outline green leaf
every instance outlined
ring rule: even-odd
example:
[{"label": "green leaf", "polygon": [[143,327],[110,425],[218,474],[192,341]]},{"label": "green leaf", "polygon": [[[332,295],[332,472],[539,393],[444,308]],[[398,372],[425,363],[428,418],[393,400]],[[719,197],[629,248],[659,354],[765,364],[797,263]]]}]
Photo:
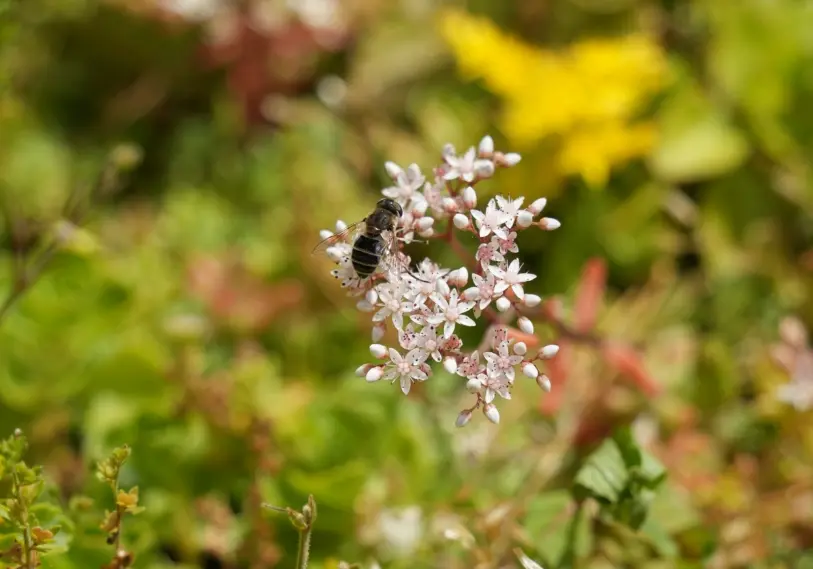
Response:
[{"label": "green leaf", "polygon": [[575,483],[586,490],[595,497],[611,503],[618,501],[629,480],[629,476],[624,458],[618,446],[614,440],[608,439],[589,457],[586,462],[578,472],[575,479]]}]

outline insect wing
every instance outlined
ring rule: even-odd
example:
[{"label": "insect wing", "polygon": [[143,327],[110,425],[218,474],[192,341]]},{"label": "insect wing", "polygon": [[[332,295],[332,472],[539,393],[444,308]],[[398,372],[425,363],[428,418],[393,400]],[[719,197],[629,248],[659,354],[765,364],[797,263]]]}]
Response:
[{"label": "insect wing", "polygon": [[348,226],[346,229],[323,240],[314,247],[312,254],[324,251],[330,247],[342,242],[347,242],[352,243],[356,236],[365,226],[365,220],[361,220]]}]

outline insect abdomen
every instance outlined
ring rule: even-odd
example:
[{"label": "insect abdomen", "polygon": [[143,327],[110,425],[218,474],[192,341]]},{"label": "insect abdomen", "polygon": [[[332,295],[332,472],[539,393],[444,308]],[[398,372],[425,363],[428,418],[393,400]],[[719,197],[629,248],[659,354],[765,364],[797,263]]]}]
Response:
[{"label": "insect abdomen", "polygon": [[375,270],[379,263],[382,255],[385,249],[385,244],[379,236],[373,237],[365,235],[360,235],[354,243],[351,258],[354,269],[360,278],[364,279],[371,275]]}]

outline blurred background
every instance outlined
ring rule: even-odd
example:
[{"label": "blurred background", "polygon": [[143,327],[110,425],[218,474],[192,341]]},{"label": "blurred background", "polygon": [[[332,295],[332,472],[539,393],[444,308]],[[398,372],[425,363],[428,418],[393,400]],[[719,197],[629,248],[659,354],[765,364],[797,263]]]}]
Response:
[{"label": "blurred background", "polygon": [[[30,441],[27,463],[43,465],[53,501],[65,509],[64,554],[42,559],[50,568],[98,568],[112,556],[99,525],[114,499],[93,474],[94,463],[125,442],[133,449],[120,483],[139,486],[143,513],[125,520],[122,538],[140,568],[294,568],[296,533],[284,516],[260,509],[262,502],[299,508],[312,493],[319,505],[310,567],[336,569],[341,561],[392,568],[520,567],[511,549],[518,545],[547,569],[556,567],[813,568],[813,358],[806,332],[813,319],[813,109],[813,2],[806,0],[524,0],[453,2],[422,0],[0,0],[0,436],[21,427]],[[522,163],[478,187],[481,203],[491,194],[548,198],[547,214],[563,221],[557,232],[527,231],[520,238],[522,262],[540,276],[527,288],[547,299],[545,317],[536,322],[539,342],[562,345],[548,367],[553,393],[519,384],[497,427],[478,416],[463,430],[453,426],[466,395],[462,379],[442,373],[406,398],[394,385],[364,383],[353,371],[369,359],[370,323],[330,277],[330,261],[310,254],[321,229],[363,218],[386,185],[385,160],[432,171],[446,142],[463,151],[490,133],[498,148],[522,153]],[[643,527],[631,531],[577,511],[571,490],[577,465],[624,425],[668,470]],[[448,251],[427,245],[428,255],[449,263]]]}]

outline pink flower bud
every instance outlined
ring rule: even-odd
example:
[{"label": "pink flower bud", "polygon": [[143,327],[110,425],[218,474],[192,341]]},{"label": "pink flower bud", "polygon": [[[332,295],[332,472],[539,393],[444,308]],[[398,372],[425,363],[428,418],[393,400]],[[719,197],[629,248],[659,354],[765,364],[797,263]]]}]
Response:
[{"label": "pink flower bud", "polygon": [[421,199],[416,201],[415,205],[412,208],[412,212],[414,216],[418,217],[423,216],[426,212],[428,208],[428,203],[425,199]]},{"label": "pink flower bud", "polygon": [[454,215],[453,220],[454,225],[459,229],[464,230],[470,227],[470,222],[469,218],[465,215],[458,213]]},{"label": "pink flower bud", "polygon": [[539,215],[545,207],[547,202],[547,198],[539,198],[530,204],[527,209],[534,215]]},{"label": "pink flower bud", "polygon": [[457,203],[453,198],[449,197],[444,197],[442,200],[442,206],[445,211],[449,213],[454,213],[458,211],[458,207]]},{"label": "pink flower bud", "polygon": [[534,334],[534,327],[532,322],[528,318],[523,316],[519,318],[517,322],[519,329],[528,334]]},{"label": "pink flower bud", "polygon": [[475,190],[472,186],[467,186],[462,193],[462,200],[465,206],[469,209],[476,207],[477,203],[477,195]]},{"label": "pink flower bud", "polygon": [[561,227],[561,222],[553,218],[546,217],[541,219],[538,223],[540,228],[550,231],[555,230]]},{"label": "pink flower bud", "polygon": [[538,369],[534,364],[529,362],[522,367],[523,374],[530,378],[535,379],[538,377],[539,373]]},{"label": "pink flower bud", "polygon": [[524,210],[518,211],[516,222],[517,226],[521,228],[525,228],[530,227],[533,223],[533,215],[530,211]]},{"label": "pink flower bud", "polygon": [[455,358],[451,357],[448,357],[443,360],[443,366],[446,371],[451,374],[455,374],[457,370],[457,362]]},{"label": "pink flower bud", "polygon": [[556,356],[559,351],[559,346],[551,344],[552,345],[547,345],[540,349],[538,357],[541,359],[550,359]]},{"label": "pink flower bud", "polygon": [[551,392],[552,386],[550,380],[546,375],[542,374],[536,378],[536,382],[538,386],[546,392]]},{"label": "pink flower bud", "polygon": [[494,150],[494,141],[490,135],[485,135],[482,139],[479,144],[478,149],[478,155],[482,158],[488,158],[493,154]]},{"label": "pink flower bud", "polygon": [[449,284],[456,287],[460,288],[464,287],[467,283],[468,279],[468,271],[465,267],[461,267],[450,274],[449,280]]},{"label": "pink flower bud", "polygon": [[461,428],[468,424],[472,417],[472,412],[469,410],[464,410],[459,413],[455,423],[456,427]]},{"label": "pink flower bud", "polygon": [[503,296],[497,299],[495,303],[497,310],[501,312],[505,312],[507,310],[511,307],[511,303],[509,299]]},{"label": "pink flower bud", "polygon": [[513,350],[515,354],[520,355],[525,355],[527,352],[527,345],[523,342],[518,342],[513,346]]},{"label": "pink flower bud", "polygon": [[525,294],[523,301],[526,307],[534,307],[540,304],[541,300],[540,296],[533,294]]},{"label": "pink flower bud", "polygon": [[419,231],[418,234],[420,237],[429,238],[433,236],[434,234],[434,229],[430,227],[430,228],[427,229],[423,231]]},{"label": "pink flower bud", "polygon": [[416,224],[419,231],[425,231],[429,229],[433,226],[435,220],[431,217],[421,217]]},{"label": "pink flower bud", "polygon": [[383,367],[372,367],[367,373],[365,377],[366,381],[370,382],[374,382],[380,380],[383,375]]},{"label": "pink flower bud", "polygon": [[488,403],[484,408],[484,413],[488,419],[490,421],[495,424],[499,424],[500,416],[499,412],[496,407],[493,403]]},{"label": "pink flower bud", "polygon": [[387,172],[391,179],[395,181],[399,174],[403,174],[403,169],[395,163],[391,161],[387,161],[385,164],[385,168]]},{"label": "pink flower bud", "polygon": [[358,367],[355,372],[356,376],[361,377],[365,377],[368,371],[369,371],[372,366],[371,364],[365,364],[363,365]]},{"label": "pink flower bud", "polygon": [[387,347],[381,344],[370,344],[370,352],[373,357],[380,359],[385,358],[388,352]]}]

